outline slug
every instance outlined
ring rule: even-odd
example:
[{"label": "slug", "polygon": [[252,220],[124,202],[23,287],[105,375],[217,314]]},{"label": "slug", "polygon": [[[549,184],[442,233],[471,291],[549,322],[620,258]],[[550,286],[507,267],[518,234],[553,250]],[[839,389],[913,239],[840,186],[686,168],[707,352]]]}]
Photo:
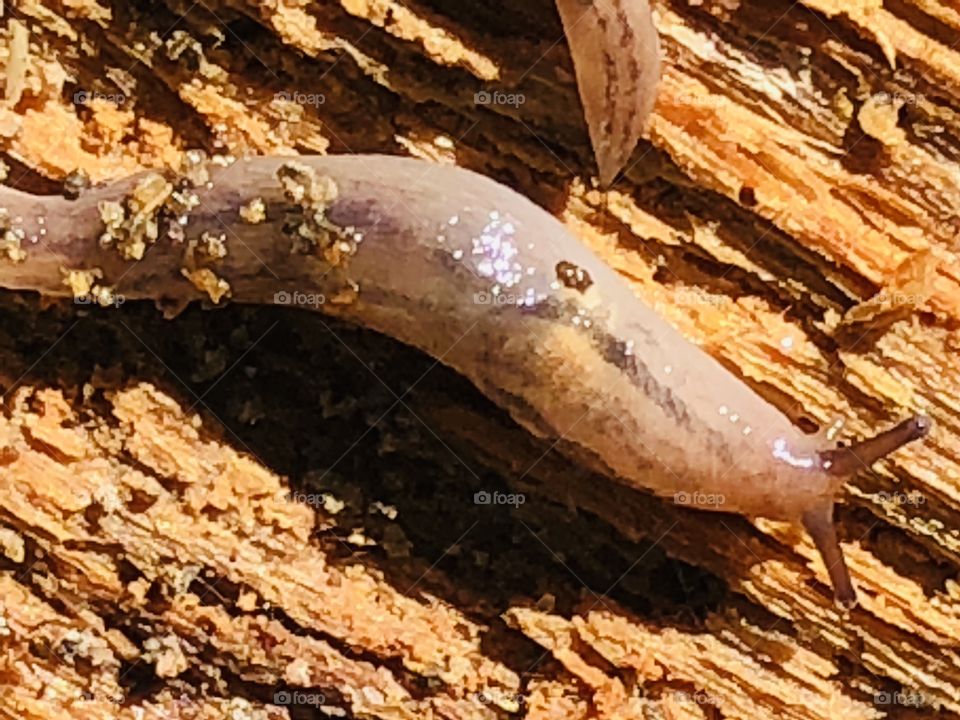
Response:
[{"label": "slug", "polygon": [[856,597],[832,523],[834,497],[846,478],[929,431],[930,421],[918,415],[849,448],[824,448],[641,301],[612,269],[577,241],[558,220],[516,192],[466,169],[391,156],[346,155],[317,157],[241,159],[229,166],[195,165],[186,176],[168,178],[154,171],[64,197],[32,195],[0,187],[0,277],[0,286],[60,297],[78,293],[103,304],[125,299],[152,299],[172,313],[198,298],[295,305],[346,319],[409,343],[463,374],[530,432],[553,443],[565,455],[622,482],[696,507],[802,522],[822,554],[839,602],[852,606]]},{"label": "slug", "polygon": [[555,0],[573,61],[576,79],[591,142],[598,165],[600,184],[609,187],[629,160],[653,109],[660,77],[660,59],[659,40],[648,0]]}]

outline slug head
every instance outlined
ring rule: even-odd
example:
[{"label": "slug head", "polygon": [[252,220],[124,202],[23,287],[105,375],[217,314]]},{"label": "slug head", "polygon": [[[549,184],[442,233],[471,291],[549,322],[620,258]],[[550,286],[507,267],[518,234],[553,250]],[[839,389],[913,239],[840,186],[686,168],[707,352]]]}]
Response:
[{"label": "slug head", "polygon": [[[838,479],[849,477],[907,444],[924,437],[929,433],[932,424],[929,418],[917,415],[875,436],[846,447],[819,452],[821,470]],[[844,607],[851,608],[856,604],[856,595],[836,532],[833,520],[833,500],[829,499],[804,513],[801,521],[820,552],[834,588],[836,600]]]}]

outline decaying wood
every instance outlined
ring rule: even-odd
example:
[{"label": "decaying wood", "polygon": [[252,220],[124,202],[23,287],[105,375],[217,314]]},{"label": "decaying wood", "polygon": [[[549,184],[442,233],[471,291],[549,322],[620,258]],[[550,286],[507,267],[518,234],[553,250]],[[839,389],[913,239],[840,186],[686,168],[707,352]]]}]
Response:
[{"label": "decaying wood", "polygon": [[[536,444],[452,373],[386,340],[285,309],[193,311],[170,323],[143,305],[95,311],[5,293],[0,308],[0,352],[5,409],[0,425],[0,713],[4,717],[357,717],[850,718],[951,716],[960,712],[960,537],[958,312],[960,276],[956,251],[960,133],[960,17],[946,2],[656,2],[665,73],[648,139],[611,191],[600,192],[560,22],[551,0],[530,3],[358,0],[325,3],[21,1],[8,7],[0,64],[27,69],[0,105],[0,129],[10,185],[50,193],[77,167],[99,182],[144,168],[178,166],[187,147],[234,153],[393,152],[458,163],[508,183],[559,215],[666,317],[803,425],[822,430],[847,417],[839,438],[856,435],[918,409],[937,423],[931,438],[851,482],[838,518],[862,606],[843,617],[833,605],[824,570],[804,534],[781,524],[697,513],[612,486]],[[11,56],[11,17],[31,34],[27,56]],[[473,503],[483,491],[525,495],[519,507]]]}]

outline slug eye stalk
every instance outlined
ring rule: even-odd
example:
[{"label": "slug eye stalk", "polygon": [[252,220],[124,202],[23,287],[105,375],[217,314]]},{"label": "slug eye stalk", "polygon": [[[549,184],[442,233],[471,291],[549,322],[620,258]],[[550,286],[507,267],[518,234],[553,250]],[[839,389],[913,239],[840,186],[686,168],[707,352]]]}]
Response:
[{"label": "slug eye stalk", "polygon": [[855,443],[849,447],[820,452],[821,467],[831,475],[840,476],[852,475],[860,470],[867,468],[875,462],[909,443],[922,438],[928,434],[932,425],[931,420],[925,416],[918,415],[903,421],[889,430],[880,433],[871,438]]}]

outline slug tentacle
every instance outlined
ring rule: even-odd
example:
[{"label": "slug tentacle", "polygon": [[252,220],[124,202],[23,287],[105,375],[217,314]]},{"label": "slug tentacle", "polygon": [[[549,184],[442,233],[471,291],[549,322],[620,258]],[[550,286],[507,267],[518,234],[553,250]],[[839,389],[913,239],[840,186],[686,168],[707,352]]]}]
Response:
[{"label": "slug tentacle", "polygon": [[838,476],[848,476],[868,467],[878,460],[894,452],[901,447],[909,443],[922,438],[928,434],[932,424],[926,416],[918,415],[907,419],[895,426],[868,439],[856,443],[851,446],[820,452],[822,466],[828,473]]},{"label": "slug tentacle", "polygon": [[837,534],[833,520],[834,502],[826,501],[802,514],[802,523],[820,553],[834,589],[835,600],[842,606],[849,609],[856,605],[857,597]]},{"label": "slug tentacle", "polygon": [[468,170],[399,157],[351,155],[322,157],[250,158],[171,180],[153,172],[83,191],[79,198],[39,197],[0,187],[0,231],[9,257],[0,261],[0,286],[58,296],[85,294],[106,305],[116,294],[176,308],[196,299],[289,305],[342,317],[416,347],[463,374],[535,436],[547,439],[557,450],[624,483],[695,508],[798,521],[802,520],[822,553],[840,598],[849,600],[853,594],[830,518],[838,474],[847,474],[925,433],[930,422],[917,418],[849,449],[822,452],[817,440],[799,431],[784,414],[684,337],[638,297],[618,274],[574,238],[558,220],[514,191]]}]

